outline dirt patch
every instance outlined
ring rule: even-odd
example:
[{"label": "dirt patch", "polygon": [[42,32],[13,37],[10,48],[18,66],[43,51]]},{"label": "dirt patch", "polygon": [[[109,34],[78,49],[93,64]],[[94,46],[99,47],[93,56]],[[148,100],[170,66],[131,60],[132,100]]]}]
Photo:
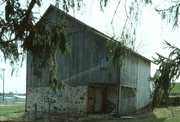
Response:
[{"label": "dirt patch", "polygon": [[7,118],[0,115],[0,121],[4,121],[8,119]]}]

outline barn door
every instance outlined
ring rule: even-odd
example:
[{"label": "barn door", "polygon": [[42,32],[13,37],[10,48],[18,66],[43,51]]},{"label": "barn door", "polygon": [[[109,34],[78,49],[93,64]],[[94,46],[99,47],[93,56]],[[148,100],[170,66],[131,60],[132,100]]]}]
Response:
[{"label": "barn door", "polygon": [[94,112],[102,112],[103,108],[103,88],[95,88],[95,99],[94,103],[95,101],[94,106]]}]

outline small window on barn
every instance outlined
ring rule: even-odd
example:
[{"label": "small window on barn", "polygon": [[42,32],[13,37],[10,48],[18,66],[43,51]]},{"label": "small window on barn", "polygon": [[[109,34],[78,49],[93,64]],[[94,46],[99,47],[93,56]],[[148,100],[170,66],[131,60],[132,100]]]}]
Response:
[{"label": "small window on barn", "polygon": [[100,62],[100,68],[103,69],[107,69],[108,65],[108,57],[101,57]]},{"label": "small window on barn", "polygon": [[126,87],[122,86],[122,90],[121,88],[122,92],[121,90],[122,94],[121,92],[122,98],[135,98],[136,96],[136,92],[135,94],[136,90],[136,89],[130,87]]}]

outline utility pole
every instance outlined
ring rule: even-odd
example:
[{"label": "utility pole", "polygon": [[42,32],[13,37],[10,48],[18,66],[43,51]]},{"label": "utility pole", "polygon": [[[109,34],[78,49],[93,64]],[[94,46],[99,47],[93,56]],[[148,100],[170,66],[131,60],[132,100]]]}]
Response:
[{"label": "utility pole", "polygon": [[3,74],[3,103],[4,101],[4,83],[5,79],[4,76],[5,68],[2,68]]},{"label": "utility pole", "polygon": [[29,0],[26,1],[26,5],[28,8],[29,2]]},{"label": "utility pole", "polygon": [[58,8],[59,8],[59,0],[56,0],[55,6]]}]

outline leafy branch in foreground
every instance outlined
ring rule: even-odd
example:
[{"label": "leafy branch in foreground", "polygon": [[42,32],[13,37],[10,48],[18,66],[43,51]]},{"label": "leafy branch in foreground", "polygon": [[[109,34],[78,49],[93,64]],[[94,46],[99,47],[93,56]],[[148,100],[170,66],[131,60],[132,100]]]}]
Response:
[{"label": "leafy branch in foreground", "polygon": [[178,24],[180,12],[180,1],[176,0],[178,1],[174,0],[176,1],[172,2],[173,5],[172,5],[167,8],[162,9],[158,9],[157,6],[155,9],[161,16],[163,20],[167,20],[167,23],[171,23],[173,26],[173,28],[178,27]]},{"label": "leafy branch in foreground", "polygon": [[165,57],[157,53],[158,57],[159,58],[154,59],[154,64],[155,62],[158,66],[159,64],[159,69],[157,70],[155,74],[150,80],[153,81],[155,87],[151,97],[151,104],[152,108],[158,107],[161,103],[165,104],[167,106],[169,102],[169,95],[171,91],[174,86],[174,81],[178,79],[180,75],[180,49],[171,44],[166,41],[165,42],[165,43],[170,50],[171,48],[171,51],[167,59],[166,57]]},{"label": "leafy branch in foreground", "polygon": [[59,83],[63,84],[57,79],[56,74],[56,68],[55,55],[58,50],[60,50],[63,54],[67,49],[67,41],[65,37],[65,33],[64,28],[66,26],[65,23],[60,22],[56,22],[54,23],[44,17],[37,23],[35,22],[39,21],[35,17],[33,12],[32,11],[35,5],[41,6],[41,0],[31,0],[31,1],[27,7],[27,8],[22,6],[19,0],[3,0],[1,5],[4,4],[5,8],[4,12],[0,16],[0,49],[4,55],[4,59],[10,61],[12,65],[21,62],[24,58],[26,52],[27,52],[33,55],[32,63],[34,68],[34,73],[35,77],[41,81],[42,79],[42,71],[43,69],[47,69],[49,73],[49,81],[52,87],[53,86],[60,86]]}]

